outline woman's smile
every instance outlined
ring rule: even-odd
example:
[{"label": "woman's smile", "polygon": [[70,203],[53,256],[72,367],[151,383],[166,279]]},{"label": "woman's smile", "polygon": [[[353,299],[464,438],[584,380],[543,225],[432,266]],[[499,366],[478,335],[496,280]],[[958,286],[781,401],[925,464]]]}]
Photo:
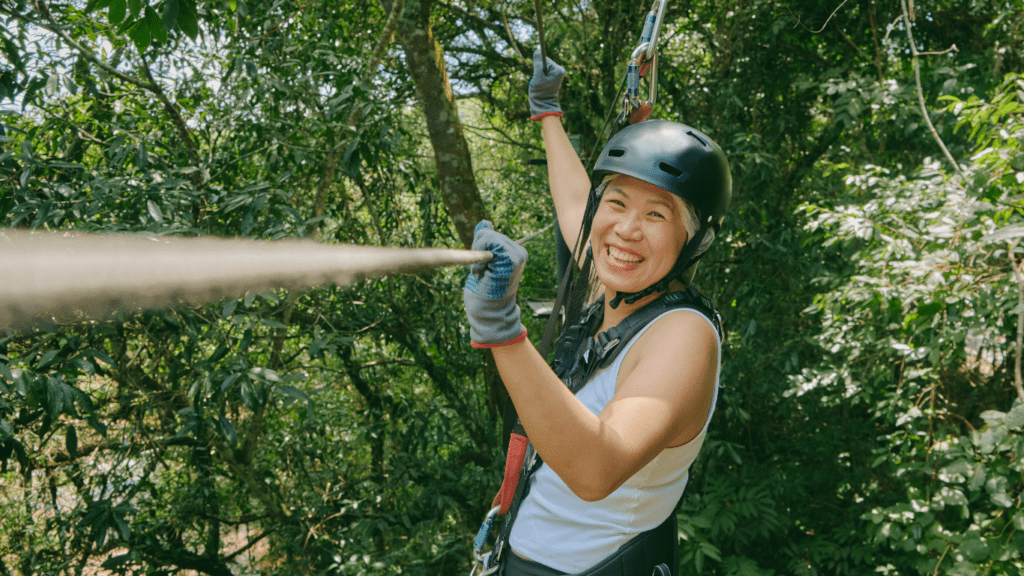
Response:
[{"label": "woman's smile", "polygon": [[634,251],[610,245],[607,248],[607,254],[612,264],[617,267],[627,270],[631,270],[636,268],[645,260],[640,254]]}]

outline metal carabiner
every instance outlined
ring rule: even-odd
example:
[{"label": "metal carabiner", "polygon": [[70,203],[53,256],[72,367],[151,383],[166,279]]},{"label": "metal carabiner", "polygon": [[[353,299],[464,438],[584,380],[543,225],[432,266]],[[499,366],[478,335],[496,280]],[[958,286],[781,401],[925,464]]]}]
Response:
[{"label": "metal carabiner", "polygon": [[[656,100],[657,86],[657,55],[656,48],[666,6],[668,0],[655,0],[651,10],[645,19],[640,41],[631,54],[627,64],[626,94],[623,100],[623,118],[628,118],[644,104],[652,108]],[[650,62],[650,67],[648,79],[648,99],[644,101],[639,100],[640,66],[640,59],[642,55],[645,62]]]},{"label": "metal carabiner", "polygon": [[[652,29],[649,37],[645,39],[650,42],[646,55],[646,59],[653,58],[657,45],[660,28],[662,24],[664,14],[667,3],[667,0],[655,0],[654,6],[648,16],[650,22],[653,16]],[[657,14],[655,16],[655,10],[657,10]]]},{"label": "metal carabiner", "polygon": [[474,558],[474,563],[469,576],[486,576],[497,571],[499,567],[497,561],[500,547],[487,553],[482,553],[485,546],[501,506],[496,506],[487,513],[474,541],[474,546],[473,550]]}]

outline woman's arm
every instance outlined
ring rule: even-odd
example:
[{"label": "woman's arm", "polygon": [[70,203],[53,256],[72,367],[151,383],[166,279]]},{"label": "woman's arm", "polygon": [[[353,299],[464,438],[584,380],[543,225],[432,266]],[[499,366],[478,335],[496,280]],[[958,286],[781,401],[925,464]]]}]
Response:
[{"label": "woman's arm", "polygon": [[558,95],[566,70],[549,58],[545,62],[539,47],[533,54],[533,75],[529,87],[529,96],[531,119],[541,122],[549,175],[549,183],[561,231],[570,249],[574,246],[580,231],[590,186],[589,178],[585,169],[568,138],[561,124],[562,111],[558,102]]},{"label": "woman's arm", "polygon": [[594,415],[562,384],[528,340],[493,350],[498,369],[531,441],[542,458],[579,498],[589,501],[600,500],[607,496],[667,447],[680,445],[694,438],[704,426],[710,407],[718,365],[717,337],[713,329],[696,312],[669,314],[653,324],[628,352],[620,370],[615,395],[599,415]]},{"label": "woman's arm", "polygon": [[582,227],[582,223],[590,188],[590,181],[586,170],[571,144],[558,116],[546,116],[541,119],[548,169],[549,186],[554,203],[560,229],[570,249],[575,245]]}]

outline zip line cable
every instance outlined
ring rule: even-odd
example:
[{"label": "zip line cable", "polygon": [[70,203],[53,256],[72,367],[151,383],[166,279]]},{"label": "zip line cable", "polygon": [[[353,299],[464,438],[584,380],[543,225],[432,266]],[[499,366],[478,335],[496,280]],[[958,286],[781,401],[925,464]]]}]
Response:
[{"label": "zip line cable", "polygon": [[[0,260],[3,264],[4,279],[0,281],[0,330],[25,328],[47,322],[110,318],[114,313],[181,304],[198,304],[226,297],[241,297],[247,292],[260,292],[278,288],[305,289],[328,283],[343,286],[365,279],[430,270],[436,268],[485,263],[493,257],[490,251],[431,248],[400,248],[323,244],[308,240],[261,241],[242,239],[157,237],[134,235],[106,235],[68,232],[58,233],[9,229],[0,231]],[[550,226],[520,240],[521,245],[550,228]]]}]

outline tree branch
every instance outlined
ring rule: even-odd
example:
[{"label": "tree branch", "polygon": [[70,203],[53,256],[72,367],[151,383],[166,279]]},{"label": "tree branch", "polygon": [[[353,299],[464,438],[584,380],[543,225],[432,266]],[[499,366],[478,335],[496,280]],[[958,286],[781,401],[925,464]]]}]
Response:
[{"label": "tree branch", "polygon": [[[143,71],[151,84],[149,90],[157,97],[170,117],[180,137],[184,142],[190,163],[197,168],[201,167],[200,159],[196,145],[186,124],[175,105],[169,100],[161,87],[157,84],[152,75],[145,56],[140,53],[140,59]],[[192,173],[191,179],[194,186],[199,189],[203,183],[202,169]]]},{"label": "tree branch", "polygon": [[917,50],[911,29],[911,21],[907,5],[907,0],[901,0],[904,23],[911,51],[919,104],[926,123],[933,137],[958,175],[962,175],[961,169],[945,145],[930,119],[923,93],[920,76],[919,53]]},{"label": "tree branch", "polygon": [[[393,34],[398,25],[400,15],[405,5],[405,0],[396,0],[390,12],[381,34],[369,60],[363,76],[363,81],[369,85],[372,76],[380,66],[387,48],[391,42]],[[325,162],[323,176],[317,186],[317,192],[312,219],[318,218],[323,215],[325,209],[328,190],[335,180],[337,165],[343,153],[346,138],[340,142],[333,148]],[[353,105],[345,123],[346,127],[353,126],[360,120],[361,107]],[[313,237],[319,228],[321,220],[307,226],[307,235]]]},{"label": "tree branch", "polygon": [[63,31],[48,10],[45,0],[36,0],[36,11],[49,22],[43,23],[30,19],[19,13],[12,11],[7,6],[0,6],[0,11],[26,23],[45,29],[57,35],[69,45],[73,47],[88,60],[112,76],[139,87],[152,91],[156,86],[141,79],[130,76],[121,72],[98,57],[94,52],[75,41],[70,35]]},{"label": "tree branch", "polygon": [[[803,25],[798,16],[797,19],[797,23],[794,27],[797,25],[802,26],[806,30],[814,34],[818,34],[824,30],[828,23],[832,18],[838,11],[848,0],[843,0],[843,2],[835,9],[822,26],[819,30],[815,31],[810,30],[807,26]],[[789,13],[793,14],[791,9]]]},{"label": "tree branch", "polygon": [[1008,245],[1008,254],[1013,272],[1018,285],[1018,319],[1016,345],[1016,353],[1014,369],[1014,386],[1020,399],[1024,402],[1024,381],[1022,381],[1022,354],[1024,354],[1024,278],[1014,255],[1014,251],[1017,244],[1017,240],[1015,240]]}]

